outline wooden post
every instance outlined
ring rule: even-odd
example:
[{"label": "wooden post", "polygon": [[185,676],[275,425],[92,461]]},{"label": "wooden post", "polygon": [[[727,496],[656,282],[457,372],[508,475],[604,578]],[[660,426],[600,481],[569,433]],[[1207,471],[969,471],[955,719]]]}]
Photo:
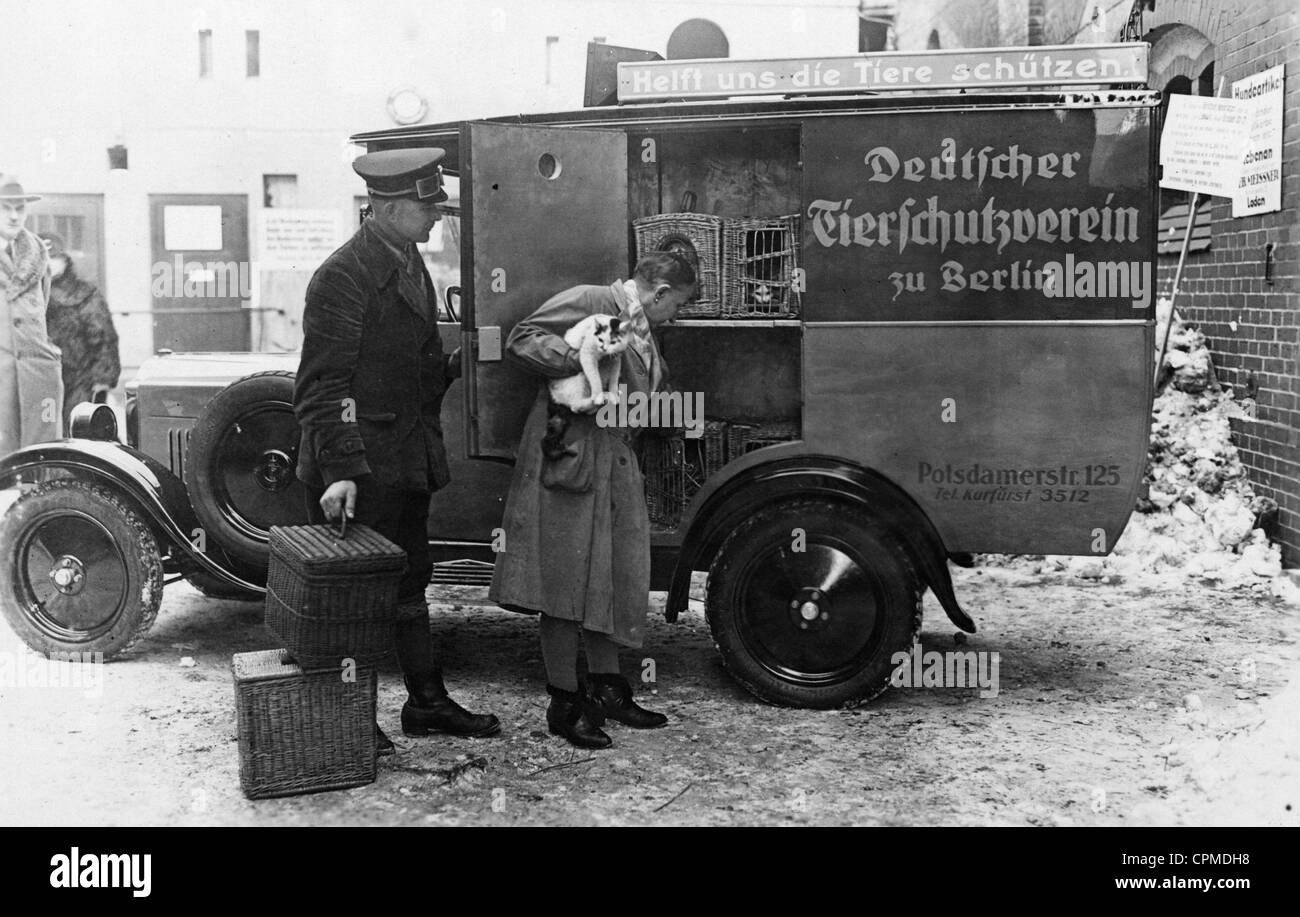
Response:
[{"label": "wooden post", "polygon": [[1174,307],[1185,262],[1189,249],[1190,239],[1196,215],[1196,208],[1198,204],[1199,192],[1193,192],[1190,200],[1188,218],[1183,241],[1170,295],[1170,308],[1169,315],[1162,341],[1155,371],[1154,384],[1158,385],[1172,325],[1174,318]]}]

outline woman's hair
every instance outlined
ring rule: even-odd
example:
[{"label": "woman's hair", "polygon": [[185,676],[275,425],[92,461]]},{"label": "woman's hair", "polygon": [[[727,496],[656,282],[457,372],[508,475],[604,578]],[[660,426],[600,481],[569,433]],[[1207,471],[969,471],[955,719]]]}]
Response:
[{"label": "woman's hair", "polygon": [[633,274],[653,287],[665,283],[676,289],[688,289],[695,286],[697,279],[695,268],[687,258],[677,253],[664,251],[646,253],[638,260]]}]

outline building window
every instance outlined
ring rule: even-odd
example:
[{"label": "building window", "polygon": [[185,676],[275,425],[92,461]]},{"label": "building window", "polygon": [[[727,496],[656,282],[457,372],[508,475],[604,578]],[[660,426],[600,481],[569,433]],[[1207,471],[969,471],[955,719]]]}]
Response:
[{"label": "building window", "polygon": [[[1211,247],[1211,202],[1207,196],[1199,197],[1195,215],[1190,212],[1191,192],[1161,187],[1158,191],[1160,216],[1158,226],[1157,255],[1179,256],[1189,218],[1193,221],[1189,253],[1204,251]],[[1161,124],[1166,120],[1170,98],[1174,95],[1191,95],[1193,87],[1191,80],[1185,76],[1175,76],[1165,85],[1162,103]],[[1210,83],[1213,82],[1212,66],[1208,69]],[[1198,81],[1198,90],[1204,84]]]},{"label": "building window", "polygon": [[246,30],[246,77],[256,77],[260,75],[260,32],[256,30]]},{"label": "building window", "polygon": [[554,52],[559,40],[559,36],[547,36],[545,40],[546,55],[545,62],[545,85],[552,85],[552,72],[554,60]]},{"label": "building window", "polygon": [[212,32],[208,29],[198,31],[199,49],[199,78],[208,78],[212,76]]},{"label": "building window", "polygon": [[264,174],[263,179],[263,207],[268,208],[296,208],[298,204],[298,183],[297,176],[292,174]]}]

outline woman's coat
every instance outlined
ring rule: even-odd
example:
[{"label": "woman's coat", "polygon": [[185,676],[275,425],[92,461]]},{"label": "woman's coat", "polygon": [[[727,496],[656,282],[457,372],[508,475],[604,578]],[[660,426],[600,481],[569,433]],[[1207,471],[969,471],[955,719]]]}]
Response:
[{"label": "woman's coat", "polygon": [[50,285],[46,248],[38,237],[24,228],[15,239],[13,258],[0,244],[0,456],[24,446],[59,439],[62,434],[63,390],[60,352],[47,335],[46,314]]},{"label": "woman's coat", "polygon": [[[514,476],[504,513],[505,549],[497,554],[489,597],[502,606],[521,611],[539,611],[557,618],[575,621],[630,648],[642,645],[648,607],[650,568],[649,520],[644,495],[644,480],[632,447],[636,429],[599,426],[594,415],[575,416],[565,440],[574,454],[554,463],[544,460],[540,443],[547,429],[547,380],[581,372],[575,353],[563,340],[564,332],[590,314],[620,315],[627,304],[621,281],[609,286],[579,286],[558,294],[513,328],[506,346],[511,358],[539,376],[538,390],[519,445]],[[623,353],[619,384],[627,386],[627,394],[651,392],[651,378],[667,376],[656,346],[650,339],[649,362],[630,345]]]}]

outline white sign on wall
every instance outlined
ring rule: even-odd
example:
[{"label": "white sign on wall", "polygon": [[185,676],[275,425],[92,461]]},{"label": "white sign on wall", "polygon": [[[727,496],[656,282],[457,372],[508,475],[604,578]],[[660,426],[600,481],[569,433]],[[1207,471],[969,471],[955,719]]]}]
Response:
[{"label": "white sign on wall", "polygon": [[260,211],[258,217],[258,240],[259,266],[265,270],[285,270],[314,271],[341,243],[342,235],[340,213],[331,210],[291,209],[269,208]]},{"label": "white sign on wall", "polygon": [[1241,165],[1249,135],[1252,113],[1245,103],[1236,100],[1175,94],[1171,96],[1160,143],[1160,163],[1163,167],[1161,187],[1232,198],[1237,193],[1241,175]]},{"label": "white sign on wall", "polygon": [[1242,172],[1237,192],[1233,198],[1232,217],[1237,217],[1272,212],[1281,210],[1284,77],[1284,66],[1280,65],[1232,83],[1231,90],[1232,98],[1246,104],[1252,113],[1249,140],[1242,161]]}]

